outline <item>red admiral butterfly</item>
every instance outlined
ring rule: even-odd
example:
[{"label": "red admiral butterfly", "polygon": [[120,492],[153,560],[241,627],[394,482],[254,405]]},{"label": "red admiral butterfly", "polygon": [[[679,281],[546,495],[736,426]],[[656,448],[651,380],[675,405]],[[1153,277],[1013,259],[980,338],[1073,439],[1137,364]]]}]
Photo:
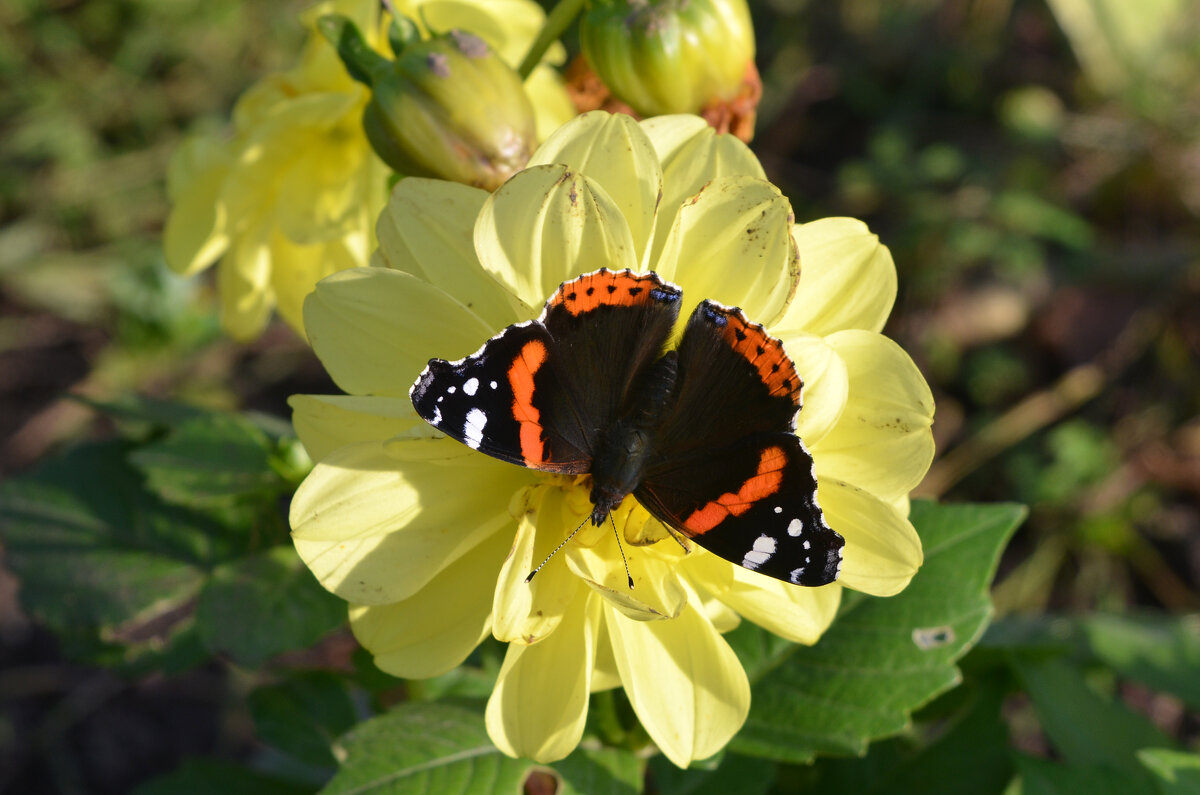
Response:
[{"label": "red admiral butterfly", "polygon": [[676,349],[663,353],[680,311],[682,291],[655,275],[602,269],[563,283],[547,302],[540,319],[508,326],[472,355],[454,363],[432,358],[409,393],[418,415],[449,436],[493,457],[545,472],[591,475],[592,522],[599,526],[630,492],[655,518],[731,562],[790,583],[817,587],[837,579],[844,540],[826,524],[817,500],[813,460],[793,430],[803,385],[780,341],[747,320],[741,310],[703,300],[692,314]]}]

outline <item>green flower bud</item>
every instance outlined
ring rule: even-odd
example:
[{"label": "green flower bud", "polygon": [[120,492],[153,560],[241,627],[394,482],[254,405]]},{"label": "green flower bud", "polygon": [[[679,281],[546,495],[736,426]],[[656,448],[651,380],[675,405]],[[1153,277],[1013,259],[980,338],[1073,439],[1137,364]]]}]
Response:
[{"label": "green flower bud", "polygon": [[749,10],[745,0],[590,0],[591,5],[581,22],[580,37],[585,58],[616,97],[644,116],[674,113],[697,113],[706,107],[736,99],[756,50]]},{"label": "green flower bud", "polygon": [[369,48],[355,27],[343,17],[330,15],[321,19],[322,31],[336,47],[351,76],[370,87],[372,96],[363,113],[363,127],[372,146],[383,161],[403,175],[441,178],[493,190],[525,165],[537,144],[533,109],[519,76],[481,38],[455,29],[423,41],[409,20],[394,26],[388,38],[397,57],[390,61]]}]

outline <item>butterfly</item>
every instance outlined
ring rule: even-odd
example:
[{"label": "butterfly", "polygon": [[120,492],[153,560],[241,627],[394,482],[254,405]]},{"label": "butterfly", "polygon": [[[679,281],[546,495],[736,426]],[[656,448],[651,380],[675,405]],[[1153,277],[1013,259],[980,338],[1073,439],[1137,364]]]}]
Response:
[{"label": "butterfly", "polygon": [[559,285],[538,319],[510,325],[485,342],[476,353],[455,362],[432,358],[409,392],[417,414],[441,432],[489,456],[542,472],[591,476],[591,521],[598,527],[630,493],[656,519],[714,554],[743,567],[796,585],[819,586],[837,580],[845,540],[827,524],[818,502],[813,459],[794,432],[803,384],[781,342],[747,319],[741,310],[704,299],[693,311],[674,349],[667,350],[680,311],[682,290],[654,274],[602,268]]}]

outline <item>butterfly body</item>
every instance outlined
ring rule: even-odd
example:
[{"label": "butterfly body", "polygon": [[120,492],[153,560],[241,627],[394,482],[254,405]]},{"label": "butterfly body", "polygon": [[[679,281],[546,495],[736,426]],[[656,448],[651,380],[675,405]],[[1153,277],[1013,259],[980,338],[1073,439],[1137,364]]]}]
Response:
[{"label": "butterfly body", "polygon": [[801,405],[801,381],[780,343],[734,308],[703,300],[689,318],[676,349],[666,350],[680,310],[682,291],[655,275],[603,269],[564,283],[547,302],[540,319],[506,327],[471,356],[455,362],[432,359],[409,393],[418,414],[447,435],[496,458],[542,471],[591,476],[592,522],[598,525],[630,494],[660,521],[735,564],[796,584],[817,586],[833,581],[839,574],[843,539],[827,525],[817,501],[812,459],[794,432],[794,418]]}]

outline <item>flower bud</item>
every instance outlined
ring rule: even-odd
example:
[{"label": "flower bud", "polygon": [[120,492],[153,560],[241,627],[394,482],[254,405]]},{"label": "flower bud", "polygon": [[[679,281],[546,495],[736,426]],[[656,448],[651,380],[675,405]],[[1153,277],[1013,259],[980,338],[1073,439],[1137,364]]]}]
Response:
[{"label": "flower bud", "polygon": [[735,100],[754,58],[755,44],[749,11],[745,0],[593,0],[581,23],[580,36],[584,54],[591,65],[614,95],[644,116],[678,113],[698,113],[707,107]]},{"label": "flower bud", "polygon": [[363,113],[363,127],[372,146],[383,161],[403,175],[441,178],[493,190],[526,164],[537,142],[533,108],[517,73],[495,54],[482,39],[457,29],[422,40],[411,22],[404,20],[393,28],[389,37],[396,58],[390,61],[369,48],[349,20],[332,15],[321,19],[322,31],[334,43],[351,76],[370,87],[372,96]]}]

